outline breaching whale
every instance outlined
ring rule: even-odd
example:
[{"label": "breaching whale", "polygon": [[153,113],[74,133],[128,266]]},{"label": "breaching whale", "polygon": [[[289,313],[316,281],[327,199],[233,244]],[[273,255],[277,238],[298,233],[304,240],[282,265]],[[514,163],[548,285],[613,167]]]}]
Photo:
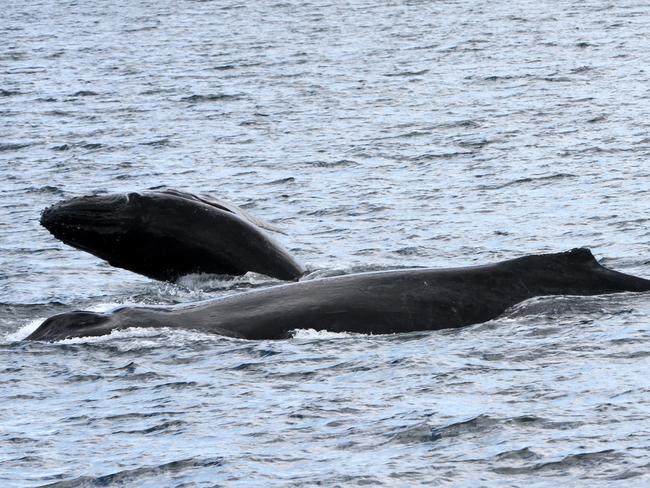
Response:
[{"label": "breaching whale", "polygon": [[260,229],[263,224],[234,205],[214,199],[171,190],[75,197],[49,207],[42,212],[41,223],[57,238],[67,244],[90,253],[116,266],[159,280],[174,280],[180,276],[192,273],[206,273],[240,275],[252,271],[283,280],[296,280],[304,273],[303,269],[283,248]]},{"label": "breaching whale", "polygon": [[531,297],[551,295],[593,295],[650,290],[650,280],[628,275],[605,268],[597,262],[590,250],[582,248],[555,254],[531,255],[487,265],[447,269],[416,269],[362,273],[275,286],[181,307],[123,307],[107,313],[77,311],[54,316],[48,319],[26,339],[51,341],[75,337],[106,335],[114,330],[132,327],[166,327],[190,329],[244,339],[284,339],[297,329],[310,329],[373,334],[384,334],[460,327],[495,319],[510,307]]}]

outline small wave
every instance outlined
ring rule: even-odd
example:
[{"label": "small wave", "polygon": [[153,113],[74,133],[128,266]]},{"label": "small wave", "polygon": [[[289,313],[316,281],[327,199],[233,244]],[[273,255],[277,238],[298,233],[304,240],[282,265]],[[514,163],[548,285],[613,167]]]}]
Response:
[{"label": "small wave", "polygon": [[140,143],[140,145],[152,146],[156,147],[165,146],[169,145],[170,139],[166,138],[161,138],[163,139],[159,139]]},{"label": "small wave", "polygon": [[490,81],[491,82],[505,80],[520,79],[528,77],[530,75],[491,75],[484,78],[482,78],[486,81]]},{"label": "small wave", "polygon": [[433,439],[431,426],[425,422],[404,428],[403,428],[394,433],[390,437],[389,442],[396,442],[401,444],[405,444],[427,442],[431,442]]},{"label": "small wave", "polygon": [[409,132],[406,132],[392,136],[373,137],[367,141],[382,141],[394,139],[410,139],[414,137],[426,137],[431,135],[431,128],[424,128],[420,130],[413,130]]},{"label": "small wave", "polygon": [[26,437],[21,437],[17,436],[15,437],[5,438],[5,441],[14,444],[29,444],[38,442],[38,440],[34,438]]},{"label": "small wave", "polygon": [[440,128],[480,128],[480,123],[476,121],[472,120],[460,120],[458,121],[450,122],[441,124]]},{"label": "small wave", "polygon": [[495,456],[495,459],[499,461],[518,461],[527,460],[527,461],[540,459],[542,457],[527,447],[520,449],[507,451],[500,453]]},{"label": "small wave", "polygon": [[26,187],[23,191],[31,193],[44,194],[51,194],[60,195],[65,194],[63,190],[55,186],[47,185],[39,187]]},{"label": "small wave", "polygon": [[494,428],[501,420],[483,414],[463,421],[451,423],[440,427],[433,427],[427,422],[421,422],[414,425],[399,428],[394,432],[390,434],[390,438],[388,442],[409,443],[416,443],[437,441],[444,438],[457,437],[468,433],[481,434]]},{"label": "small wave", "polygon": [[473,151],[452,151],[450,152],[432,152],[414,156],[408,157],[407,159],[412,162],[417,163],[424,163],[437,160],[444,159],[452,159],[464,156],[474,155],[476,153]]},{"label": "small wave", "polygon": [[[501,419],[482,414],[475,417],[434,428],[427,422],[422,422],[411,426],[399,428],[396,432],[391,433],[389,442],[407,443],[418,442],[432,442],[447,438],[459,437],[467,434],[482,435],[490,432],[503,424],[522,424],[527,426],[533,423],[540,423],[545,426],[550,423],[543,419],[530,416],[525,416],[507,419]],[[496,460],[531,459],[537,459],[538,455],[527,449],[523,449],[516,451],[507,451],[496,456]],[[554,424],[551,428],[558,428]]]},{"label": "small wave", "polygon": [[195,94],[190,96],[181,98],[181,101],[193,103],[213,102],[220,101],[229,101],[238,100],[244,97],[240,94],[215,94],[199,95]]},{"label": "small wave", "polygon": [[14,68],[7,70],[7,73],[14,74],[19,75],[17,74],[22,74],[29,75],[46,73],[47,69],[37,66],[30,66],[22,68]]},{"label": "small wave", "polygon": [[156,95],[166,93],[173,93],[175,90],[172,88],[163,89],[161,88],[154,88],[156,89],[151,89],[145,90],[139,93],[141,95]]},{"label": "small wave", "polygon": [[389,77],[410,77],[423,75],[429,72],[431,70],[427,69],[422,69],[424,70],[414,71],[405,71],[385,74],[384,76]]},{"label": "small wave", "polygon": [[341,204],[336,206],[310,211],[303,210],[299,211],[299,215],[306,215],[310,217],[318,217],[334,215],[344,215],[349,217],[354,216],[360,216],[375,212],[379,212],[388,209],[389,207],[380,205],[370,204],[363,204],[359,206],[355,205],[345,205]]},{"label": "small wave", "polygon": [[423,247],[419,246],[408,246],[392,251],[400,256],[426,256],[428,250]]},{"label": "small wave", "polygon": [[128,28],[123,30],[124,33],[133,33],[145,31],[149,31],[154,30],[158,28],[158,25],[148,25],[139,27],[132,28]]},{"label": "small wave", "polygon": [[607,120],[607,117],[603,115],[600,115],[595,117],[587,119],[587,123],[593,124],[594,123],[601,122]]},{"label": "small wave", "polygon": [[99,149],[103,147],[103,144],[99,143],[83,143],[79,146],[85,149],[94,150]]},{"label": "small wave", "polygon": [[170,475],[188,470],[200,468],[215,467],[223,464],[223,458],[196,459],[192,458],[174,461],[154,466],[147,466],[134,469],[120,471],[110,474],[96,477],[92,476],[85,476],[40,486],[43,488],[76,488],[80,486],[91,487],[118,486],[137,486],[138,480],[149,479],[156,477],[163,477],[167,481]]},{"label": "small wave", "polygon": [[0,152],[16,151],[30,146],[33,144],[29,143],[0,143]]},{"label": "small wave", "polygon": [[291,183],[295,182],[295,177],[285,177],[287,178],[282,178],[271,181],[265,184],[268,185],[273,185]]},{"label": "small wave", "polygon": [[17,90],[12,90],[0,89],[0,97],[7,97],[19,95],[22,93]]},{"label": "small wave", "polygon": [[485,431],[490,430],[499,423],[499,420],[483,414],[463,421],[457,422],[442,426],[431,430],[431,440],[437,440],[449,437],[456,437],[468,433],[481,433]]},{"label": "small wave", "polygon": [[93,91],[87,90],[80,90],[69,96],[74,97],[79,97],[96,96],[99,94],[98,93]]},{"label": "small wave", "polygon": [[596,68],[589,66],[584,65],[570,70],[570,72],[574,74],[581,73],[582,73],[595,70]]},{"label": "small wave", "polygon": [[261,367],[260,363],[253,363],[248,362],[244,363],[241,363],[227,369],[234,371],[252,371],[250,370],[258,371]]},{"label": "small wave", "polygon": [[172,433],[176,433],[188,424],[181,420],[174,420],[170,421],[166,421],[144,429],[139,429],[131,430],[127,431],[123,430],[113,432],[113,434],[145,434]]},{"label": "small wave", "polygon": [[95,419],[101,422],[119,422],[146,419],[156,417],[166,416],[173,417],[186,415],[187,411],[170,411],[164,410],[162,411],[131,412],[116,414],[111,414],[101,417]]},{"label": "small wave", "polygon": [[570,82],[573,80],[571,78],[563,76],[547,76],[549,77],[545,77],[537,78],[537,80],[542,81],[554,82],[558,82],[565,83]]},{"label": "small wave", "polygon": [[586,469],[605,465],[621,457],[621,454],[614,449],[600,451],[575,454],[569,455],[557,461],[542,462],[528,466],[518,467],[498,467],[493,469],[494,472],[501,474],[528,474],[548,471],[559,472],[564,472],[571,469]]},{"label": "small wave", "polygon": [[480,189],[502,189],[507,187],[520,185],[530,183],[542,183],[546,184],[552,182],[556,180],[570,178],[577,178],[577,175],[566,173],[559,173],[555,174],[537,177],[527,177],[514,180],[500,184],[496,185],[482,185],[477,188]]},{"label": "small wave", "polygon": [[391,136],[385,139],[407,139],[421,137],[427,137],[431,135],[431,131],[421,130],[414,130],[416,131],[412,131],[400,134],[395,136]]},{"label": "small wave", "polygon": [[342,159],[334,161],[317,161],[309,163],[311,167],[314,166],[324,168],[332,168],[343,167],[356,166],[359,164],[355,161],[346,159]]},{"label": "small wave", "polygon": [[167,389],[178,390],[182,390],[188,388],[193,388],[199,386],[199,383],[192,381],[179,381],[175,382],[171,382],[167,383],[159,384],[153,387],[153,390]]},{"label": "small wave", "polygon": [[459,146],[469,148],[480,149],[486,146],[495,142],[487,139],[480,139],[476,140],[471,140],[459,141],[458,144]]},{"label": "small wave", "polygon": [[[62,110],[53,110],[49,111],[43,112],[43,115],[58,117],[65,117],[73,114],[74,113]],[[47,100],[41,100],[43,101],[47,101],[51,102],[58,101],[55,99],[49,99]]]}]

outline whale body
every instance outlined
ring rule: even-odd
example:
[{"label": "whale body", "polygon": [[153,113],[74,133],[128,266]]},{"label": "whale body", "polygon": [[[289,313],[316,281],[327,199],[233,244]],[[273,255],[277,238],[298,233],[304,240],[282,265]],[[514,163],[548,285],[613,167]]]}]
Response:
[{"label": "whale body", "polygon": [[281,246],[261,230],[262,223],[234,205],[211,198],[198,196],[173,190],[86,196],[68,199],[45,209],[41,216],[41,223],[57,238],[67,244],[90,253],[109,262],[113,266],[123,268],[159,280],[174,280],[189,273],[206,273],[240,275],[252,271],[283,280],[296,280],[304,273],[303,269]]},{"label": "whale body", "polygon": [[593,295],[650,290],[650,280],[625,274],[605,268],[597,262],[590,250],[582,248],[555,254],[531,255],[487,265],[445,269],[416,269],[362,273],[275,286],[181,307],[123,307],[107,313],[76,311],[54,316],[48,319],[26,339],[51,341],[75,337],[104,335],[116,330],[131,327],[167,327],[196,330],[244,339],[287,339],[295,329],[310,329],[372,334],[384,334],[460,327],[483,322],[496,318],[513,305],[533,297],[551,295]]}]

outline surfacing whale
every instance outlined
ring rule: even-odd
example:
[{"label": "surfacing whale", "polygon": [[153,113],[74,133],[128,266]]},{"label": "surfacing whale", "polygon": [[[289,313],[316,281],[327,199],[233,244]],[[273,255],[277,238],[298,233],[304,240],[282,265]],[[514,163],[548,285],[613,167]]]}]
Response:
[{"label": "surfacing whale", "polygon": [[167,327],[197,330],[232,337],[257,340],[288,338],[295,329],[310,329],[372,334],[384,334],[460,327],[495,319],[510,307],[531,297],[551,295],[593,295],[650,290],[650,280],[628,275],[605,268],[597,262],[590,250],[582,248],[556,254],[532,255],[488,265],[446,269],[417,269],[363,273],[281,285],[181,307],[122,307],[108,313],[78,311],[57,315],[48,319],[26,339],[52,341],[75,337],[106,335],[114,330],[136,327]]},{"label": "surfacing whale", "polygon": [[171,190],[75,197],[47,208],[42,212],[41,223],[57,238],[67,244],[90,253],[116,266],[159,280],[174,280],[189,273],[206,273],[240,275],[252,271],[283,280],[297,280],[304,272],[300,265],[277,243],[260,229],[265,225],[234,205],[214,199]]}]

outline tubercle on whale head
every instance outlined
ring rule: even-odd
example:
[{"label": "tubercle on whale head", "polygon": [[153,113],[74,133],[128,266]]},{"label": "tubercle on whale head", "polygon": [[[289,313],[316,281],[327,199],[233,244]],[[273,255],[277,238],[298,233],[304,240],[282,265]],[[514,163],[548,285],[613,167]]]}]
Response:
[{"label": "tubercle on whale head", "polygon": [[73,241],[75,234],[105,236],[113,232],[116,228],[124,229],[133,225],[134,213],[131,209],[135,200],[131,194],[111,194],[103,195],[77,197],[62,201],[44,209],[41,214],[40,223],[54,235],[64,241],[68,238]]},{"label": "tubercle on whale head", "polygon": [[110,321],[110,315],[85,311],[74,311],[53,316],[47,319],[31,334],[25,340],[56,341],[75,337],[96,336],[110,333],[110,328],[103,327]]},{"label": "tubercle on whale head", "polygon": [[135,195],[125,193],[77,197],[62,201],[43,210],[40,222],[53,236],[67,244],[80,249],[85,250],[101,257],[111,256],[120,245],[120,241],[131,232],[137,230],[141,225],[137,208],[139,204]]}]

